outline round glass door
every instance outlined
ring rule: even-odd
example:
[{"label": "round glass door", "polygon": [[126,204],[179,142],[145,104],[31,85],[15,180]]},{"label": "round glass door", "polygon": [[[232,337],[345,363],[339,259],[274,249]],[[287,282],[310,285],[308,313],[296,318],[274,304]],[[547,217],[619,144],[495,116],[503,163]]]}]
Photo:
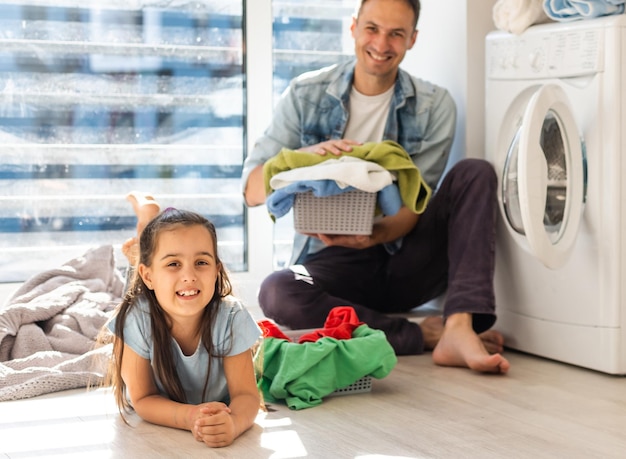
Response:
[{"label": "round glass door", "polygon": [[508,150],[502,182],[502,198],[505,217],[511,228],[517,233],[524,236],[530,252],[546,266],[555,270],[566,262],[574,243],[580,222],[584,198],[585,182],[583,149],[576,124],[562,89],[554,85],[545,85],[532,95],[526,107],[522,121]]}]

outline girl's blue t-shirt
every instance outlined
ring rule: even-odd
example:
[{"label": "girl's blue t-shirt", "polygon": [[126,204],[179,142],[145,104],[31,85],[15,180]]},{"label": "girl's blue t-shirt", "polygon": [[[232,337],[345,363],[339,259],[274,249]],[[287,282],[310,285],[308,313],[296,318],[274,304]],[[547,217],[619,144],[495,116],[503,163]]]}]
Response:
[{"label": "girl's blue t-shirt", "polygon": [[[201,398],[209,365],[209,356],[201,341],[193,355],[189,356],[184,355],[177,342],[172,338],[172,348],[177,372],[186,394],[188,403],[195,404],[212,401],[230,402],[222,358],[214,358],[211,364],[211,373],[209,377],[206,398]],[[237,355],[251,348],[261,335],[260,328],[242,303],[233,297],[227,297],[220,302],[212,333],[214,347],[219,355],[230,356]],[[145,297],[140,297],[127,316],[124,328],[124,341],[141,357],[153,362],[154,351],[148,301]],[[163,395],[167,396],[155,372],[153,372],[158,389]],[[108,325],[109,330],[115,331],[115,317]]]}]

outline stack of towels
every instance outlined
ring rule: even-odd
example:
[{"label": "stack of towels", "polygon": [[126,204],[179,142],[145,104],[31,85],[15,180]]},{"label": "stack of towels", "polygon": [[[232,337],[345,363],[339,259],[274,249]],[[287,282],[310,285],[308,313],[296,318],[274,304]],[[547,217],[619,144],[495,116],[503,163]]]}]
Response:
[{"label": "stack of towels", "polygon": [[515,34],[520,34],[531,25],[552,21],[564,22],[624,13],[626,0],[498,0],[493,8],[493,19],[497,28]]},{"label": "stack of towels", "polygon": [[315,197],[331,196],[354,190],[377,193],[377,204],[383,215],[395,215],[403,204],[416,213],[423,213],[432,191],[413,162],[409,154],[396,142],[387,140],[380,142],[370,142],[357,146],[337,157],[333,155],[319,155],[285,148],[264,164],[263,173],[267,198],[266,203],[270,216],[274,219],[286,215],[295,203],[295,194],[311,191]]}]

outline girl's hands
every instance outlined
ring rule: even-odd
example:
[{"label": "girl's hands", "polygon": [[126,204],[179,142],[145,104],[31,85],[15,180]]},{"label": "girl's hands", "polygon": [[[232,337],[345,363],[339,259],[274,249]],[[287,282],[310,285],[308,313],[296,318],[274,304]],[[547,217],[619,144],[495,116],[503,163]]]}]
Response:
[{"label": "girl's hands", "polygon": [[192,429],[192,433],[195,439],[204,443],[210,447],[223,447],[232,444],[236,437],[236,431],[230,408],[222,402],[210,402],[198,406],[194,413],[195,421]]}]

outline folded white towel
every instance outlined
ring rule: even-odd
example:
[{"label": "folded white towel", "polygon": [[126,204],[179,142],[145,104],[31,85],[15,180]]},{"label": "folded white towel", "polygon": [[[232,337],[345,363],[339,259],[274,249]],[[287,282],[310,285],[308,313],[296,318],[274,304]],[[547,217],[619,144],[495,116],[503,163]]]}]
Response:
[{"label": "folded white towel", "polygon": [[493,8],[493,19],[495,26],[499,29],[515,34],[520,34],[530,26],[536,24],[546,22],[550,20],[546,14],[543,7],[543,0],[498,0]]},{"label": "folded white towel", "polygon": [[337,159],[328,159],[314,166],[296,168],[281,172],[273,176],[270,180],[270,185],[275,191],[297,182],[320,180],[334,180],[341,189],[351,186],[362,191],[376,193],[393,182],[393,175],[377,163],[349,156],[342,156]]}]

